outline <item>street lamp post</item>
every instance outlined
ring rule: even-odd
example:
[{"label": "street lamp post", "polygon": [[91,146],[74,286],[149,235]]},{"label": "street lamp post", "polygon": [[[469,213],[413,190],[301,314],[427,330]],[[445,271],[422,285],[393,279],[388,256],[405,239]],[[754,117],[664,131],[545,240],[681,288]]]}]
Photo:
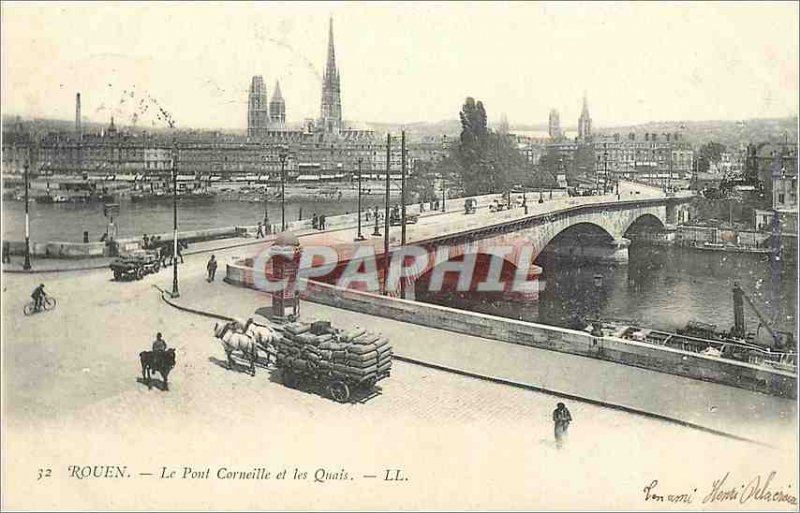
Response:
[{"label": "street lamp post", "polygon": [[268,183],[269,177],[267,174],[267,182],[264,186],[264,217],[263,221],[264,229],[264,233],[268,233],[269,222],[268,207]]},{"label": "street lamp post", "polygon": [[31,270],[30,253],[30,244],[29,221],[29,172],[30,148],[28,151],[28,159],[24,165],[25,187],[25,242],[26,246],[25,253],[25,258],[23,266],[24,270]]},{"label": "street lamp post", "polygon": [[362,166],[363,158],[359,156],[358,161],[358,225],[356,241],[361,241],[366,240],[362,233]]},{"label": "street lamp post", "polygon": [[390,179],[391,157],[391,134],[387,133],[386,152],[386,178],[385,201],[384,235],[384,278],[382,286],[383,295],[387,295],[387,281],[389,261],[389,251],[390,205]]},{"label": "street lamp post", "polygon": [[281,147],[280,151],[279,156],[281,163],[281,230],[282,232],[286,230],[285,215],[285,183],[286,179],[285,174],[285,163],[287,156],[286,147]]},{"label": "street lamp post", "polygon": [[405,131],[401,131],[401,136],[401,245],[405,247],[406,241],[406,148]]},{"label": "street lamp post", "polygon": [[177,183],[178,161],[178,156],[177,143],[173,148],[172,176],[173,200],[173,283],[171,296],[175,298],[179,297],[178,278],[178,230],[177,207]]}]

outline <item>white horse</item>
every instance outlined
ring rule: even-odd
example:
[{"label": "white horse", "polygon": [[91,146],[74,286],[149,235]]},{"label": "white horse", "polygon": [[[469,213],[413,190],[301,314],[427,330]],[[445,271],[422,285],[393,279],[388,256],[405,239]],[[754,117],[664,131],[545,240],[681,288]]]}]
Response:
[{"label": "white horse", "polygon": [[272,358],[277,352],[274,344],[280,340],[281,336],[279,332],[267,326],[254,323],[251,317],[244,325],[244,333],[251,337],[262,350],[266,351],[268,366]]},{"label": "white horse", "polygon": [[258,347],[254,339],[246,334],[240,333],[236,333],[233,329],[234,323],[229,322],[224,324],[216,323],[214,329],[214,333],[215,337],[221,340],[225,352],[228,360],[229,368],[233,368],[233,364],[232,355],[233,351],[241,351],[242,355],[250,361],[250,370],[252,375],[255,376],[255,362],[257,358]]}]

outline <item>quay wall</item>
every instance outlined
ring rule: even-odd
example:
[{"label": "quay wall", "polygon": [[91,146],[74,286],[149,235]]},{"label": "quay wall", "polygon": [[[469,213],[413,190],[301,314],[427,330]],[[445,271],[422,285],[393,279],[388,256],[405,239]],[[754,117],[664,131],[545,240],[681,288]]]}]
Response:
[{"label": "quay wall", "polygon": [[[711,357],[681,350],[613,337],[594,337],[589,333],[484,314],[368,293],[304,279],[305,290],[300,293],[302,298],[309,301],[358,312],[484,338],[604,360],[680,376],[727,385],[753,391],[795,398],[797,393],[796,377],[789,373],[740,362]],[[226,267],[226,283],[253,288],[252,268],[230,262]]]}]

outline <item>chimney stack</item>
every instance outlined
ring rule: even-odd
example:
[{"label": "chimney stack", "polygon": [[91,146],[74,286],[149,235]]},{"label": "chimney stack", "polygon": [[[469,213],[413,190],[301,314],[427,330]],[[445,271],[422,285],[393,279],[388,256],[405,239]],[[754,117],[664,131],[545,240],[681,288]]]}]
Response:
[{"label": "chimney stack", "polygon": [[81,97],[80,93],[76,93],[76,103],[75,126],[75,131],[78,139],[82,139],[81,114]]}]

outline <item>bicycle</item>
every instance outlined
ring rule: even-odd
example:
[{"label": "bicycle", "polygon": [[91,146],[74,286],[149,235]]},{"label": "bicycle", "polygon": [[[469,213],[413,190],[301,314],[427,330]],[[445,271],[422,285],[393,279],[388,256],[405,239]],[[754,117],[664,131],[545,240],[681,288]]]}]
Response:
[{"label": "bicycle", "polygon": [[34,300],[24,306],[23,311],[24,315],[27,316],[44,311],[48,311],[54,309],[56,306],[56,299],[51,296],[45,296],[42,301],[42,304],[40,308],[36,308]]}]

